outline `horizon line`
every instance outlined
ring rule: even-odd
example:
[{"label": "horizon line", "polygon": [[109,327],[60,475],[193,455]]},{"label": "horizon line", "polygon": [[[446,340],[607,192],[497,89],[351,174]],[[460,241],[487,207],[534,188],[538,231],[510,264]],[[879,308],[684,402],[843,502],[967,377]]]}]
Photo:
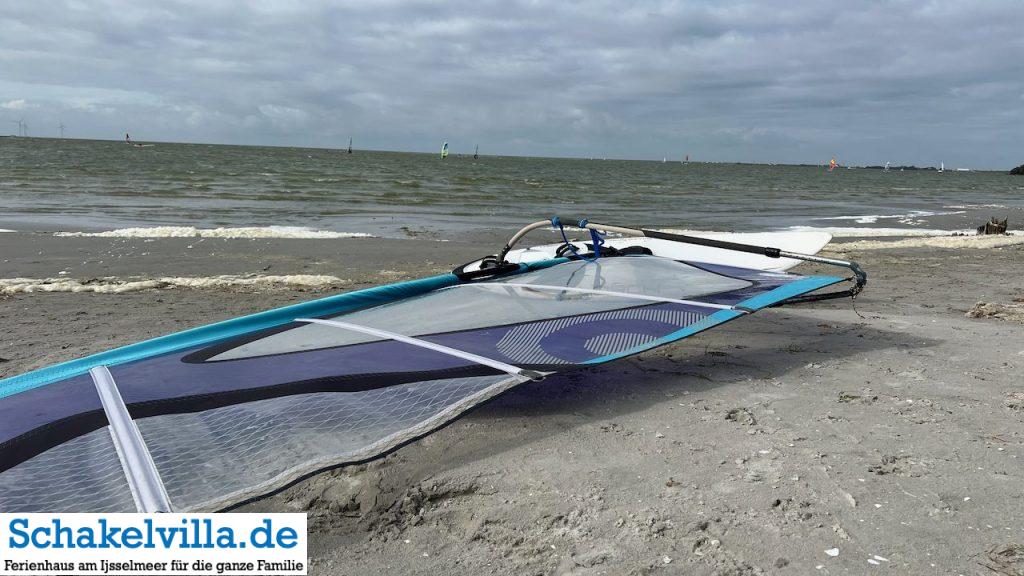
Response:
[{"label": "horizon line", "polygon": [[[511,154],[478,154],[482,157],[501,158],[528,158],[566,160],[643,162],[692,164],[711,164],[768,166],[825,167],[829,162],[813,163],[730,161],[732,160],[663,160],[640,158],[605,157],[587,156],[539,156]],[[148,140],[133,140],[132,143],[151,143],[185,145],[293,149],[308,150],[347,151],[347,144],[336,148],[310,145],[306,146],[271,144],[240,144],[217,142],[191,142],[171,140]],[[122,139],[117,139],[47,136],[25,136],[10,134],[0,137],[9,138],[48,140],[69,140],[99,142],[124,143]],[[353,148],[353,153],[357,151],[383,153],[410,154],[436,155],[436,152],[366,148]],[[939,171],[939,166],[931,165],[900,164],[890,167],[890,171],[897,171],[901,168],[934,169]],[[841,164],[837,166],[870,169],[884,166],[881,164]],[[1007,171],[1011,169],[987,168],[982,169],[966,168],[972,172],[998,172]],[[471,153],[450,152],[454,156],[471,156]],[[947,171],[958,171],[957,167],[952,167]]]}]

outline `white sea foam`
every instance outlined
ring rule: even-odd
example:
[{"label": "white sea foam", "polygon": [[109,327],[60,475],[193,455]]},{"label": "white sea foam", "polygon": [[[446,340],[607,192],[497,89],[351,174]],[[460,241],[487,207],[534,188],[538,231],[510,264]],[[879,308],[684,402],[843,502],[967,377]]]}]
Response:
[{"label": "white sea foam", "polygon": [[224,275],[205,277],[161,277],[149,278],[131,277],[127,278],[105,277],[85,280],[66,278],[14,278],[0,279],[0,295],[11,295],[23,293],[50,292],[85,292],[114,294],[153,289],[169,289],[180,288],[199,289],[222,288],[241,288],[263,290],[277,288],[294,288],[298,287],[319,288],[344,285],[350,282],[339,277],[327,275],[303,275],[274,275],[254,276]]},{"label": "white sea foam", "polygon": [[[824,227],[794,226],[784,230],[788,232],[827,232],[835,238],[893,238],[884,240],[863,240],[840,243],[830,243],[824,250],[835,252],[844,252],[860,250],[894,249],[923,247],[942,248],[968,248],[991,249],[1024,244],[1024,231],[1011,231],[1006,235],[976,235],[974,230],[957,230],[851,227]],[[719,234],[705,231],[677,230],[664,229],[664,232],[695,235],[712,236]],[[735,240],[743,242],[741,233]]]},{"label": "white sea foam", "polygon": [[1024,245],[1024,234],[1012,235],[953,236],[908,238],[900,240],[863,240],[829,245],[826,250],[834,252],[851,252],[867,250],[917,248],[984,249],[990,249],[1018,245]]},{"label": "white sea foam", "polygon": [[6,229],[0,229],[0,233],[11,233],[15,232],[14,230]]},{"label": "white sea foam", "polygon": [[955,205],[943,206],[943,208],[960,210],[977,209],[1009,209],[1018,210],[1023,208],[1001,204],[964,204],[962,205]]},{"label": "white sea foam", "polygon": [[861,224],[872,224],[876,223],[880,220],[895,220],[901,223],[913,225],[921,222],[922,218],[936,216],[964,214],[964,210],[948,211],[937,211],[917,210],[906,214],[884,215],[875,214],[826,217],[813,218],[813,220],[821,221],[830,220],[849,220]]},{"label": "white sea foam", "polygon": [[823,227],[801,226],[791,226],[785,230],[796,232],[827,232],[837,238],[850,237],[866,238],[871,237],[934,237],[951,236],[956,233],[963,234],[974,234],[974,230],[949,230],[912,228],[860,227]]},{"label": "white sea foam", "polygon": [[246,227],[213,228],[207,229],[185,226],[159,226],[155,227],[133,227],[100,232],[56,232],[55,236],[72,237],[140,238],[191,238],[195,237],[244,239],[255,238],[319,239],[359,238],[373,237],[369,234],[353,232],[339,232],[319,230],[304,227],[286,226]]}]

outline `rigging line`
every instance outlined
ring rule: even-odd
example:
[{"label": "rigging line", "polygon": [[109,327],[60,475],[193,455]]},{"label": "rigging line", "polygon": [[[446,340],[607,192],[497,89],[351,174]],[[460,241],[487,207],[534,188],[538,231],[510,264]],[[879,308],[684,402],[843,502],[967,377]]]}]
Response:
[{"label": "rigging line", "polygon": [[552,291],[563,291],[612,296],[640,300],[680,304],[724,310],[732,310],[746,313],[750,311],[735,306],[718,304],[696,301],[621,292],[575,287],[506,282],[481,282],[483,283],[460,284],[448,287],[447,289],[469,286],[502,286]]},{"label": "rigging line", "polygon": [[521,368],[482,356],[452,348],[424,340],[388,331],[340,321],[314,318],[297,318],[294,322],[301,322],[319,324],[340,328],[397,341],[431,350],[494,368],[512,375],[534,380],[541,379],[547,374],[540,372]]},{"label": "rigging line", "polygon": [[132,494],[139,512],[172,512],[172,507],[162,480],[136,423],[129,413],[112,375],[106,366],[98,366],[91,369],[90,373],[109,424],[108,429],[111,435]]}]

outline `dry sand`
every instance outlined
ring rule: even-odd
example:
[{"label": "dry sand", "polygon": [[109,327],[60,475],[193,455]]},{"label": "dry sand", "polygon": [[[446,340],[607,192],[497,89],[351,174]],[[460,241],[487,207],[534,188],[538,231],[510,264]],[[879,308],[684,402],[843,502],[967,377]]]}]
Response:
[{"label": "dry sand", "polygon": [[[311,525],[311,574],[870,574],[1024,574],[1024,324],[1012,313],[1023,294],[1024,246],[952,249],[898,246],[843,251],[868,269],[872,281],[853,312],[848,301],[765,311],[691,339],[624,361],[521,386],[439,431],[377,462],[324,473],[243,510],[307,511]],[[0,236],[0,278],[63,279],[294,275],[335,276],[338,280],[315,286],[246,284],[197,289],[150,289],[118,293],[71,292],[17,293],[1,297],[0,377],[191,326],[343,290],[443,271],[482,253],[476,243],[393,241],[375,239],[277,240],[59,238],[21,233]]]}]

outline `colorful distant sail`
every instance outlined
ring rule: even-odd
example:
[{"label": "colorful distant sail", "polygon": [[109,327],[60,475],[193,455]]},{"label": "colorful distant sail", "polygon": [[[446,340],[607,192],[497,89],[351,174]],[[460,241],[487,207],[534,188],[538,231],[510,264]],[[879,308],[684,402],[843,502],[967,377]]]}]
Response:
[{"label": "colorful distant sail", "polygon": [[446,141],[442,144],[440,156],[442,160],[443,159],[447,157],[449,153],[448,150],[448,142]]},{"label": "colorful distant sail", "polygon": [[830,172],[834,170],[839,166],[835,157],[832,157],[829,163],[828,170]]}]

